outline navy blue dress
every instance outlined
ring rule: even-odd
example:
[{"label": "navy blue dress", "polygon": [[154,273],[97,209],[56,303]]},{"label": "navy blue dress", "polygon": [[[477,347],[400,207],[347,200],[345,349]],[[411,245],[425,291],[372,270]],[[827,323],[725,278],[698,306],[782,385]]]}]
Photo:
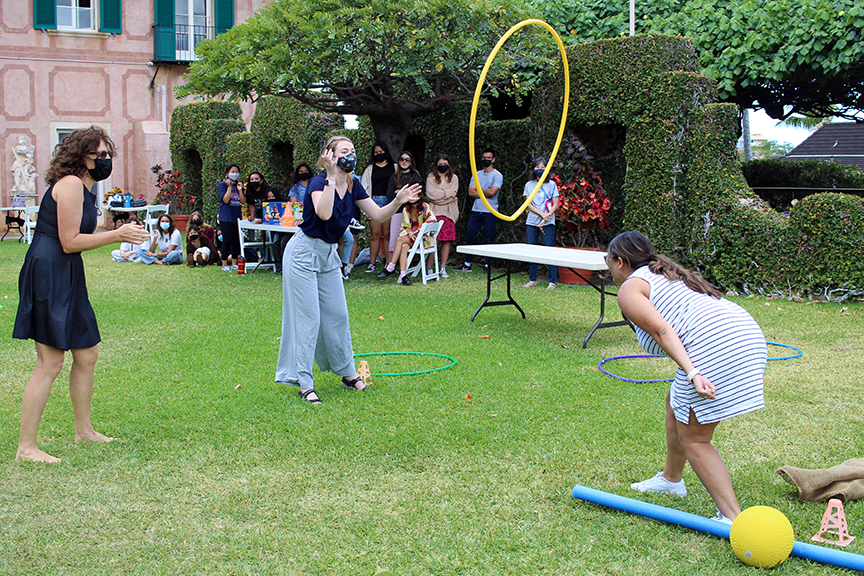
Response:
[{"label": "navy blue dress", "polygon": [[[53,184],[43,196],[32,241],[25,258],[19,277],[19,304],[12,337],[20,339],[31,339],[60,350],[91,348],[101,341],[94,312],[88,298],[83,261],[80,253],[65,254],[59,239],[57,220],[57,205],[52,195]],[[96,197],[84,186],[82,201],[83,210],[79,231],[84,234],[92,233],[96,229],[97,219]]]}]

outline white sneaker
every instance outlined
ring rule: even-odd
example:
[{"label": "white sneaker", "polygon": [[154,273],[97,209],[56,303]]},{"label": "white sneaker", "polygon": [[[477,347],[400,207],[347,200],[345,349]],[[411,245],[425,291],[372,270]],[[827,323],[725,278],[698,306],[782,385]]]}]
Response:
[{"label": "white sneaker", "polygon": [[232,265],[230,268],[231,271],[237,271],[238,269],[238,265]]},{"label": "white sneaker", "polygon": [[439,276],[442,278],[449,278],[449,276],[446,271],[446,269],[445,267],[441,267],[440,269]]},{"label": "white sneaker", "polygon": [[687,493],[683,479],[674,483],[669,481],[662,476],[662,472],[659,472],[653,477],[643,481],[631,484],[631,489],[641,492],[670,493],[678,497],[685,497]]},{"label": "white sneaker", "polygon": [[718,509],[717,513],[714,517],[710,518],[715,521],[723,523],[731,526],[733,524],[733,520],[729,518],[724,516]]},{"label": "white sneaker", "polygon": [[426,275],[429,276],[433,275],[434,273],[433,269],[431,267],[426,269]]},{"label": "white sneaker", "polygon": [[350,221],[349,225],[349,229],[353,230],[357,230],[357,231],[365,229],[365,226],[361,225],[359,221],[354,218],[353,217]]},{"label": "white sneaker", "polygon": [[222,271],[227,271],[225,272],[231,271],[231,267],[226,265],[222,267]]},{"label": "white sneaker", "polygon": [[365,273],[372,273],[376,272],[377,269],[375,264],[371,263],[370,263],[367,268],[366,267]]}]

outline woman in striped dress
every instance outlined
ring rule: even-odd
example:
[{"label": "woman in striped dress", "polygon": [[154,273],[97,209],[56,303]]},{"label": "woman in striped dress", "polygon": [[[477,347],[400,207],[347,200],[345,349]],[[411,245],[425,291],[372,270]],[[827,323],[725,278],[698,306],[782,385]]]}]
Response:
[{"label": "woman in striped dress", "polygon": [[762,331],[750,315],[738,305],[722,298],[719,292],[701,277],[654,251],[654,247],[645,235],[631,230],[619,235],[608,245],[607,264],[615,282],[621,286],[617,298],[621,310],[634,324],[640,345],[648,352],[669,355],[679,366],[666,399],[666,428],[667,454],[664,470],[648,480],[632,484],[630,488],[644,492],[666,492],[684,497],[686,493],[682,475],[687,460],[719,508],[716,520],[730,524],[740,510],[725,463],[710,442],[717,424],[722,420],[764,407],[763,392],[763,376],[767,358],[767,347]]}]

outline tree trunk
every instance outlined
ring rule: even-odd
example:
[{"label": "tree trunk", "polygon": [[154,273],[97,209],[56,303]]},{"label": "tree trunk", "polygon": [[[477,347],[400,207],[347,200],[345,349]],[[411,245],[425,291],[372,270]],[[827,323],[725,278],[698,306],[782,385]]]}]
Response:
[{"label": "tree trunk", "polygon": [[[380,114],[368,114],[376,139],[385,143],[392,159],[396,161],[403,150],[407,138],[413,122],[413,115],[408,112],[401,107],[396,106]],[[415,159],[418,163],[423,159]]]}]

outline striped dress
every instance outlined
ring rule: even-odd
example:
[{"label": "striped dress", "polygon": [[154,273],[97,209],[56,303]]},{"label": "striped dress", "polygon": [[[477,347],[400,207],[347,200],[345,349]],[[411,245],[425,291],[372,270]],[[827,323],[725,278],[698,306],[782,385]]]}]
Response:
[{"label": "striped dress", "polygon": [[[767,360],[767,345],[761,329],[752,317],[741,307],[725,299],[718,299],[691,290],[681,281],[670,281],[664,276],[651,272],[646,265],[633,272],[629,278],[641,278],[650,284],[650,301],[679,337],[695,367],[716,387],[716,399],[703,399],[697,393],[693,384],[687,381],[685,372],[679,366],[670,389],[670,404],[678,421],[687,424],[691,407],[699,423],[708,424],[759,409],[764,407],[763,388],[763,376]],[[649,334],[636,326],[637,339],[645,351],[652,354],[666,354]]]}]

